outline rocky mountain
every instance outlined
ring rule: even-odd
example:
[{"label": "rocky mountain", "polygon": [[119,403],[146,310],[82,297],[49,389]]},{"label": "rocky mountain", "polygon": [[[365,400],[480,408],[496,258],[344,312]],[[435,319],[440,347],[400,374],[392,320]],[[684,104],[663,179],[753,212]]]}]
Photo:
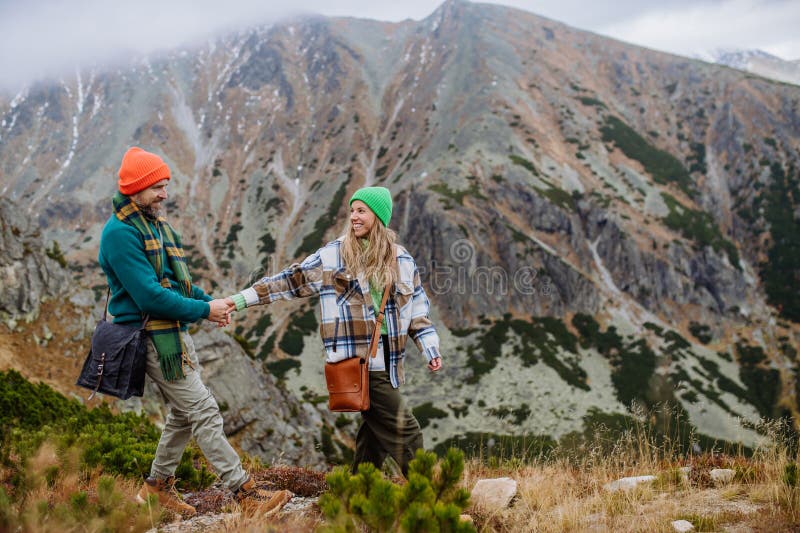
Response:
[{"label": "rocky mountain", "polygon": [[[362,185],[384,185],[394,191],[395,207],[392,225],[418,262],[443,340],[446,369],[431,377],[413,346],[409,351],[407,395],[423,424],[428,444],[511,435],[563,436],[605,416],[630,416],[632,406],[673,405],[696,434],[752,444],[757,438],[759,417],[795,416],[800,284],[798,158],[800,147],[800,89],[724,67],[631,46],[514,9],[449,0],[425,20],[396,23],[314,17],[248,29],[208,43],[111,71],[88,71],[56,83],[38,85],[0,99],[0,191],[18,203],[50,243],[59,242],[76,284],[102,286],[95,260],[100,229],[108,214],[118,161],[132,143],[162,153],[173,171],[169,216],[188,244],[194,276],[213,294],[226,295],[303,257],[346,227],[346,198]],[[321,352],[312,300],[253,309],[237,317],[233,332],[252,360],[278,377],[289,391],[324,409]]]},{"label": "rocky mountain", "polygon": [[[88,349],[88,341],[94,328],[94,318],[99,318],[104,298],[97,305],[90,289],[70,286],[74,275],[64,268],[66,261],[55,244],[50,250],[44,246],[40,231],[21,216],[21,209],[5,198],[0,198],[0,266],[3,282],[0,294],[0,369],[15,368],[30,379],[45,381],[63,392],[82,399],[88,395],[87,391],[74,385]],[[334,427],[334,419],[326,412],[317,410],[309,403],[300,401],[283,387],[277,386],[273,377],[249,359],[238,343],[213,326],[196,328],[193,335],[205,380],[224,412],[225,430],[242,449],[271,463],[295,463],[320,467],[338,458],[352,437]],[[158,390],[149,380],[145,397],[114,402],[120,410],[144,410],[162,424],[166,417],[166,408]]]},{"label": "rocky mountain", "polygon": [[710,61],[737,69],[747,71],[760,76],[800,86],[800,60],[788,61],[759,50],[730,50],[721,51],[711,54]]}]

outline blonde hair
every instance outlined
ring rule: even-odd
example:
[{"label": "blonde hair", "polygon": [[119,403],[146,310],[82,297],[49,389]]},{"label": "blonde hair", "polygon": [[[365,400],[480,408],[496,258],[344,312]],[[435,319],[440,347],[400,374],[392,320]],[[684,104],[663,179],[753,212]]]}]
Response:
[{"label": "blonde hair", "polygon": [[397,240],[397,233],[384,226],[376,216],[375,222],[366,237],[370,245],[365,246],[363,240],[356,237],[353,227],[348,221],[348,229],[345,233],[341,247],[342,260],[346,268],[351,272],[357,275],[363,274],[370,283],[376,282],[380,287],[396,283],[398,278],[398,271],[396,265],[396,253],[395,248]]}]

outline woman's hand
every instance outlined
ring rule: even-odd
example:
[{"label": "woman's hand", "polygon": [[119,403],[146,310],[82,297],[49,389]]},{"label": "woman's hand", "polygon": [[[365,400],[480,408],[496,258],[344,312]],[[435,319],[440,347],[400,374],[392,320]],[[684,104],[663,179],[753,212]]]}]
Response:
[{"label": "woman's hand", "polygon": [[428,367],[431,372],[436,372],[440,370],[442,366],[441,359],[441,357],[437,357],[433,359],[428,363]]}]

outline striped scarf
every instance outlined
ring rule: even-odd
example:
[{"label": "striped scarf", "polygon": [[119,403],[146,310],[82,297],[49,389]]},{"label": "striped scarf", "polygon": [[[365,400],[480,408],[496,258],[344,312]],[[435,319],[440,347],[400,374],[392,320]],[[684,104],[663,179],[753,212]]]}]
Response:
[{"label": "striped scarf", "polygon": [[[142,234],[145,246],[145,253],[160,280],[161,286],[172,289],[170,281],[164,274],[162,248],[166,251],[167,259],[178,283],[178,291],[185,297],[189,297],[192,289],[191,278],[185,260],[180,238],[162,216],[153,222],[159,233],[154,235],[151,225],[137,206],[129,197],[117,192],[112,200],[116,217],[121,221],[134,227]],[[188,355],[180,335],[180,321],[157,319],[149,319],[145,328],[156,348],[163,377],[169,382],[184,378],[183,362],[188,360]]]}]

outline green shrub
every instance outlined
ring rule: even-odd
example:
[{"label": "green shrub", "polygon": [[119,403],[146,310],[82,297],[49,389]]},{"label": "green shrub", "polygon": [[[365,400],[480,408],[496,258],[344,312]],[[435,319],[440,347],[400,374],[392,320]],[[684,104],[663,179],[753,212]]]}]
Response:
[{"label": "green shrub", "polygon": [[153,496],[151,505],[141,505],[129,499],[119,490],[113,477],[101,476],[98,481],[96,490],[90,494],[83,490],[69,494],[62,490],[56,490],[45,496],[33,497],[28,493],[18,498],[16,503],[6,496],[4,490],[0,487],[0,531],[114,531],[144,532],[152,529],[159,524],[163,516]]},{"label": "green shrub", "polygon": [[769,304],[777,308],[781,316],[795,322],[800,322],[800,293],[797,289],[797,281],[800,276],[800,222],[795,215],[800,204],[800,175],[792,165],[786,173],[780,163],[772,163],[771,168],[772,180],[765,194],[763,205],[764,216],[769,224],[770,240],[771,245],[767,252],[767,260],[758,265]]},{"label": "green shrub", "polygon": [[278,379],[283,379],[288,371],[294,368],[300,368],[302,364],[298,361],[290,358],[286,358],[271,362],[266,364],[267,369]]},{"label": "green shrub", "polygon": [[383,531],[422,532],[445,531],[457,533],[475,531],[473,524],[459,520],[461,513],[468,506],[469,492],[458,486],[464,467],[463,453],[452,448],[437,465],[435,454],[419,450],[409,466],[408,482],[401,487],[384,478],[372,463],[362,463],[354,476],[344,467],[337,468],[325,478],[330,489],[320,497],[319,504],[327,522],[319,530],[323,532]]},{"label": "green shrub", "polygon": [[343,204],[346,191],[351,178],[348,174],[348,179],[343,182],[337,190],[332,199],[327,210],[316,222],[313,231],[306,235],[300,245],[295,252],[295,257],[299,257],[307,255],[317,250],[323,243],[324,236],[327,230],[335,226],[338,213]]},{"label": "green shrub", "polygon": [[690,197],[695,191],[694,185],[691,177],[680,161],[668,152],[656,148],[651,145],[633,129],[620,119],[614,116],[608,116],[605,120],[605,124],[601,129],[602,138],[606,142],[612,142],[630,158],[640,162],[658,184],[667,184],[674,183]]},{"label": "green shrub", "polygon": [[235,223],[231,225],[231,226],[225,240],[225,245],[230,245],[238,241],[238,234],[243,228],[242,223]]},{"label": "green shrub", "polygon": [[669,210],[669,213],[663,220],[668,227],[679,232],[686,238],[701,246],[710,246],[717,251],[724,251],[727,255],[732,266],[740,270],[738,250],[732,242],[724,238],[720,232],[719,228],[713,219],[708,213],[687,208],[679,204],[675,198],[668,194],[661,194]]},{"label": "green shrub", "polygon": [[603,102],[597,99],[590,97],[580,97],[579,100],[583,105],[590,106],[594,106],[600,108],[606,109],[607,107]]},{"label": "green shrub", "polygon": [[467,363],[474,373],[467,379],[467,383],[477,383],[483,375],[492,370],[496,365],[510,330],[518,335],[519,343],[514,349],[514,355],[519,356],[526,366],[532,366],[538,363],[540,359],[559,374],[562,379],[572,386],[589,391],[586,372],[579,365],[577,350],[577,340],[567,329],[560,319],[549,317],[533,317],[531,322],[518,319],[513,319],[507,314],[495,322],[487,321],[489,327],[483,336],[479,336],[479,344],[467,346]]},{"label": "green shrub", "polygon": [[297,356],[301,354],[304,347],[303,334],[298,330],[290,327],[280,340],[278,345],[281,350],[290,355]]},{"label": "green shrub", "polygon": [[269,232],[265,232],[259,240],[260,245],[258,250],[260,254],[269,255],[275,252],[276,247],[276,243],[274,239]]},{"label": "green shrub", "polygon": [[600,326],[594,318],[587,314],[577,313],[573,318],[572,322],[581,335],[581,345],[585,348],[593,347],[602,355],[608,359],[612,369],[611,379],[616,390],[619,401],[626,405],[630,405],[635,399],[645,404],[649,403],[648,393],[650,389],[650,380],[655,372],[656,364],[656,355],[643,339],[628,343],[616,332],[616,328],[610,325],[605,332],[600,332]]},{"label": "green shrub", "polygon": [[248,336],[253,337],[260,338],[271,324],[271,315],[265,312],[259,319],[256,324],[250,332]]},{"label": "green shrub", "polygon": [[448,414],[447,412],[436,407],[430,401],[417,407],[412,410],[414,416],[419,423],[421,428],[427,427],[430,423],[430,419],[436,419],[447,418]]},{"label": "green shrub", "polygon": [[310,309],[301,315],[293,315],[292,320],[286,332],[279,343],[279,348],[288,354],[296,356],[301,354],[304,347],[303,337],[316,331],[318,327],[314,310]]},{"label": "green shrub", "polygon": [[53,241],[52,248],[45,250],[47,256],[55,261],[63,268],[67,268],[67,262],[63,254],[57,241]]},{"label": "green shrub", "polygon": [[439,455],[451,448],[459,449],[469,458],[479,458],[485,461],[498,462],[516,460],[524,462],[531,462],[548,455],[556,449],[558,443],[548,435],[503,435],[490,433],[468,432],[447,439],[443,442],[436,445],[434,449]]},{"label": "green shrub", "polygon": [[[129,412],[114,415],[105,403],[90,410],[74,399],[68,399],[41,382],[35,386],[14,370],[0,373],[0,443],[3,451],[1,459],[6,460],[12,451],[23,460],[31,456],[46,441],[52,442],[60,451],[76,447],[80,450],[81,465],[86,468],[100,467],[107,474],[139,479],[148,473],[160,436],[160,431],[144,416]],[[188,447],[179,464],[183,472],[190,475],[179,480],[182,487],[196,489],[209,485],[212,477],[197,472],[192,461],[199,456],[195,447]]]},{"label": "green shrub", "polygon": [[566,210],[575,210],[575,204],[573,195],[560,188],[548,183],[550,187],[546,189],[538,187],[533,187],[540,196],[548,199],[551,203],[560,207]]},{"label": "green shrub", "polygon": [[746,396],[748,401],[757,408],[762,417],[774,417],[776,413],[776,406],[782,389],[779,370],[772,368],[767,368],[768,361],[763,349],[759,346],[751,346],[736,342],[735,347],[739,362],[741,382],[747,387]]},{"label": "green shrub", "polygon": [[516,155],[510,155],[511,162],[516,165],[521,166],[531,172],[535,176],[539,176],[539,173],[536,168],[532,162],[520,156]]},{"label": "green shrub", "polygon": [[267,360],[274,350],[276,337],[276,333],[273,332],[267,339],[262,346],[262,347],[257,356],[257,359],[262,360],[262,361]]},{"label": "green shrub", "polygon": [[707,344],[713,339],[710,328],[709,326],[695,322],[690,322],[689,327],[690,333],[702,343]]},{"label": "green shrub", "polygon": [[[449,199],[455,200],[458,204],[464,206],[464,197],[469,196],[486,200],[486,197],[481,192],[477,184],[473,183],[466,189],[460,190],[454,190],[450,188],[448,184],[442,183],[437,183],[430,186],[429,189]],[[445,199],[444,203],[446,208],[452,207]]]},{"label": "green shrub", "polygon": [[226,331],[226,333],[230,336],[240,345],[247,355],[251,358],[255,358],[255,355],[253,351],[253,347],[251,343],[246,338],[239,334],[235,333],[231,333]]}]

